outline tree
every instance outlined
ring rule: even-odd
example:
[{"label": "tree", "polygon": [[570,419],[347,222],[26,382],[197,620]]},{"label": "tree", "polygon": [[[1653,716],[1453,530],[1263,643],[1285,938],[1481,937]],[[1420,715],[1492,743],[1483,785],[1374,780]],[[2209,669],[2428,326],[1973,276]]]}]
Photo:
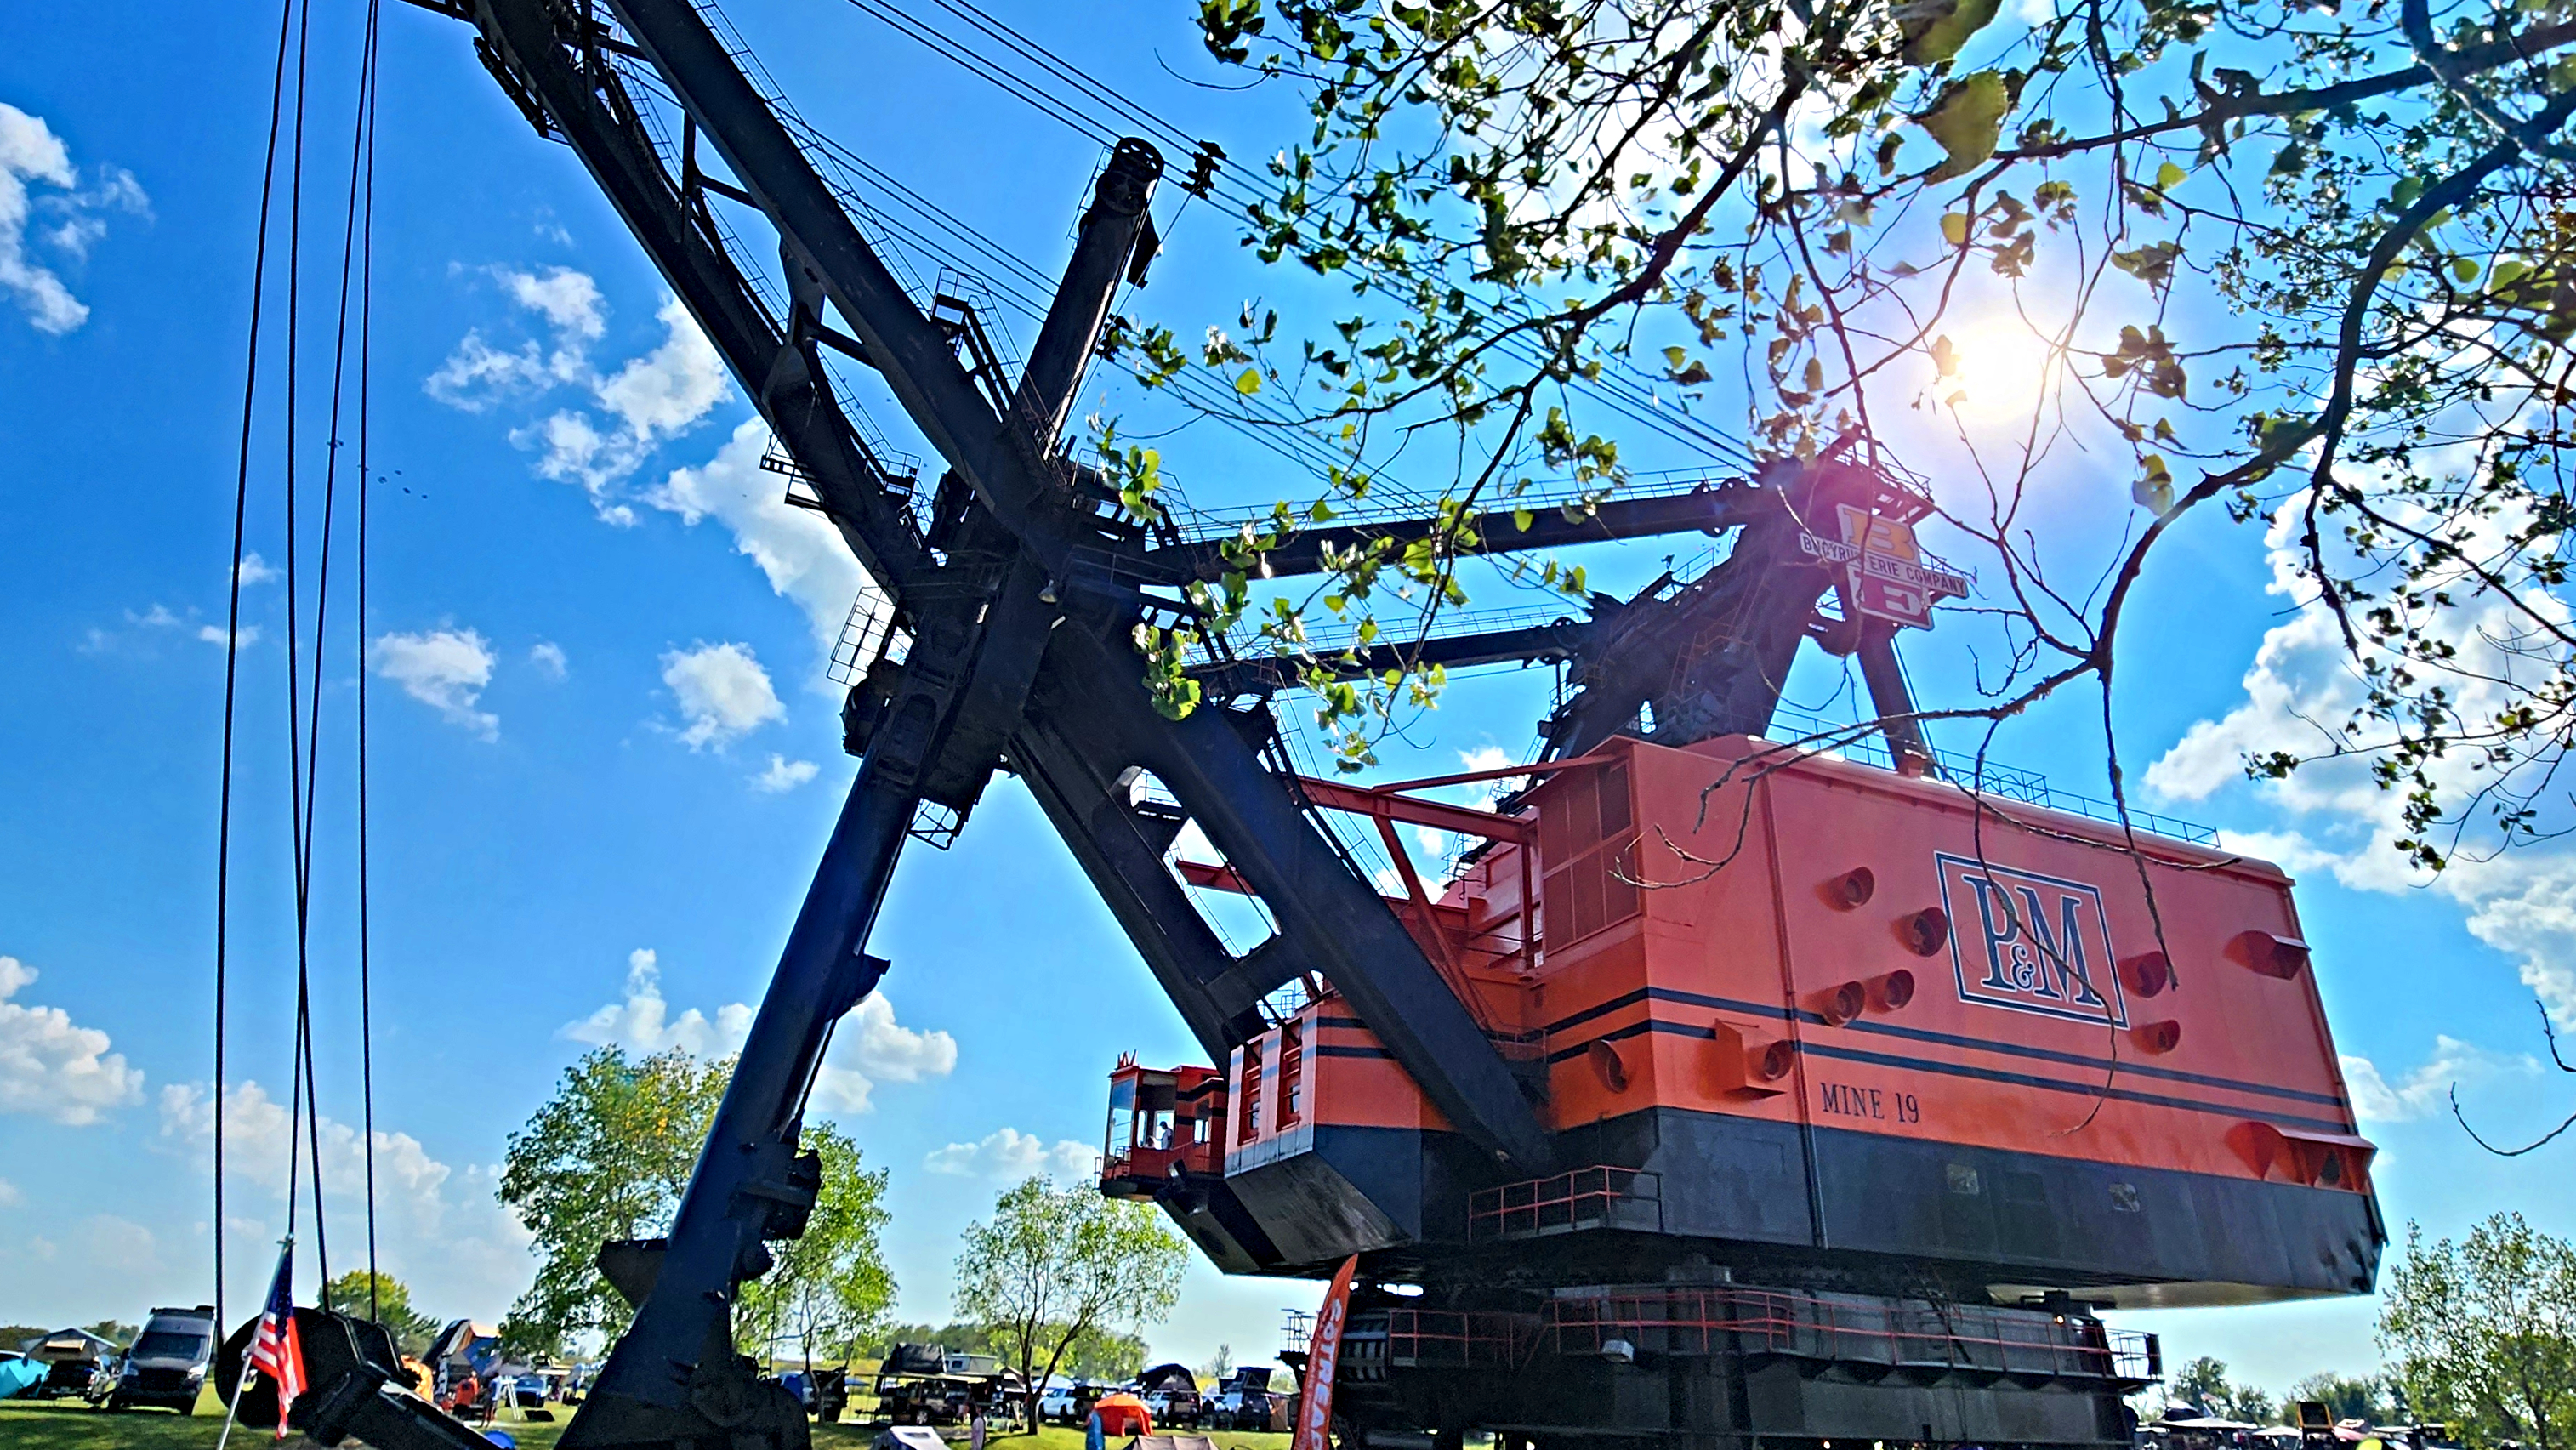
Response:
[{"label": "tree", "polygon": [[2292,1403],[2313,1401],[2325,1404],[2337,1421],[2359,1419],[2375,1424],[2386,1419],[2388,1408],[2379,1376],[2350,1377],[2324,1371],[2302,1379],[2291,1387],[2286,1400]]},{"label": "tree", "polygon": [[1221,1384],[1233,1373],[1235,1366],[1230,1343],[1220,1342],[1211,1360],[1199,1368],[1197,1373],[1200,1378]]},{"label": "tree", "polygon": [[141,1332],[139,1326],[119,1322],[111,1319],[87,1326],[87,1332],[110,1342],[120,1348],[130,1345]]},{"label": "tree", "polygon": [[2199,1406],[2220,1417],[2260,1425],[2272,1421],[2275,1411],[2269,1395],[2257,1388],[2232,1384],[2225,1363],[2204,1355],[2188,1362],[2170,1381],[2168,1392],[2173,1401]]},{"label": "tree", "polygon": [[951,1353],[1000,1355],[1001,1347],[991,1325],[952,1322],[943,1326],[924,1324],[905,1324],[887,1325],[858,1342],[862,1350],[882,1358],[890,1354],[894,1344],[905,1343],[937,1345]]},{"label": "tree", "polygon": [[633,1311],[594,1267],[602,1242],[664,1234],[690,1176],[731,1070],[731,1060],[702,1064],[678,1049],[634,1060],[614,1046],[588,1053],[564,1073],[554,1094],[508,1142],[497,1197],[529,1227],[541,1262],[533,1285],[515,1302],[503,1325],[504,1339],[524,1351],[558,1353],[576,1333],[621,1333]]},{"label": "tree", "polygon": [[[1527,511],[1539,475],[1569,476],[1588,498],[1617,488],[1643,434],[1660,429],[1694,447],[1803,458],[1850,438],[1863,455],[1948,479],[1926,541],[1974,570],[1984,598],[1948,614],[1978,652],[1986,698],[1926,713],[1990,726],[2064,690],[2092,690],[2117,793],[2112,681],[2148,564],[2201,514],[2267,525],[2288,592],[2350,675],[2318,708],[2313,735],[2251,752],[2246,768],[2273,777],[2329,760],[2392,794],[2386,844],[2420,867],[2530,839],[2568,823],[2547,788],[2576,718],[2576,625],[2557,594],[2571,562],[2565,467],[2576,384],[2576,150],[2559,134],[2576,106],[2576,24],[2549,10],[2417,0],[2326,7],[2299,0],[1724,0],[1201,0],[1208,51],[1303,95],[1311,124],[1227,195],[1260,257],[1350,285],[1349,309],[1307,324],[1255,305],[1187,352],[1165,331],[1129,328],[1114,341],[1144,381],[1214,368],[1248,394],[1271,390],[1346,449],[1309,511],[1286,500],[1200,598],[1202,623],[1145,635],[1149,679],[1167,683],[1215,632],[1251,620],[1277,652],[1315,662],[1325,613],[1376,628],[1378,603],[1409,617],[1394,641],[1457,601],[1480,510]],[[1441,532],[1351,549],[1311,594],[1261,588],[1261,553],[1368,494],[1379,452],[1414,441],[1410,486],[1440,488]],[[1318,688],[1348,759],[1440,682],[1418,669]],[[1963,413],[2000,373],[2020,371],[2004,418]],[[1112,449],[1109,466],[1152,509],[1149,473]],[[1582,593],[1582,580],[1551,568],[1534,581]]]},{"label": "tree", "polygon": [[2576,1245],[2533,1231],[2517,1213],[2499,1213],[2474,1226],[2463,1244],[2444,1239],[2427,1247],[2420,1225],[2410,1224],[2406,1252],[2385,1287],[2379,1327],[2382,1349],[2392,1362],[2392,1375],[2417,1418],[2445,1421],[2472,1444],[2514,1440],[2534,1450],[2558,1450],[2576,1443]]},{"label": "tree", "polygon": [[1108,1326],[1096,1325],[1075,1339],[1059,1368],[1061,1372],[1082,1380],[1098,1382],[1119,1382],[1138,1376],[1146,1366],[1147,1345],[1140,1334],[1118,1330]]},{"label": "tree", "polygon": [[820,1154],[824,1178],[803,1236],[775,1247],[777,1262],[762,1278],[743,1284],[736,1315],[738,1342],[774,1346],[781,1337],[794,1337],[805,1365],[813,1364],[816,1344],[842,1343],[846,1360],[858,1339],[880,1329],[895,1297],[895,1281],[884,1263],[880,1235],[890,1216],[882,1202],[888,1179],[886,1170],[865,1171],[858,1146],[829,1124],[810,1124],[803,1129],[803,1147]]},{"label": "tree", "polygon": [[388,1330],[401,1352],[417,1356],[425,1354],[442,1326],[438,1320],[413,1309],[409,1288],[393,1276],[357,1268],[328,1281],[324,1302],[337,1311],[361,1317],[373,1317]]},{"label": "tree", "polygon": [[[1105,1325],[1159,1322],[1175,1304],[1189,1251],[1156,1211],[1142,1204],[1105,1198],[1085,1184],[1062,1189],[1040,1176],[1001,1193],[991,1219],[969,1225],[956,1265],[955,1312],[991,1326],[1033,1397],[1079,1340]],[[1034,1406],[1026,1421],[1035,1430]]]}]

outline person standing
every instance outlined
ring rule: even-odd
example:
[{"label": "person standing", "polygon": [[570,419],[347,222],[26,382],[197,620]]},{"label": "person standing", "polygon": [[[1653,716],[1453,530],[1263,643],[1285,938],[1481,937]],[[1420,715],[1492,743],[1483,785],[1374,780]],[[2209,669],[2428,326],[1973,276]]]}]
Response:
[{"label": "person standing", "polygon": [[1085,1450],[1105,1450],[1105,1434],[1102,1417],[1099,1411],[1095,1408],[1088,1418],[1086,1430]]},{"label": "person standing", "polygon": [[987,1411],[984,1405],[978,1404],[973,1407],[970,1415],[969,1436],[970,1450],[986,1450],[987,1432]]}]

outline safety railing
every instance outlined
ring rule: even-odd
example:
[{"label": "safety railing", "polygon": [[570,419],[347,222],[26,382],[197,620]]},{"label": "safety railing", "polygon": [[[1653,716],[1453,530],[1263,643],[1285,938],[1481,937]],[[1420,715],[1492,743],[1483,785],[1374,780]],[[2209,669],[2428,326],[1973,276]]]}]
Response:
[{"label": "safety railing", "polygon": [[[1943,778],[1990,798],[2040,806],[2108,824],[2119,824],[2123,816],[2118,804],[2055,788],[2042,773],[1957,751],[1936,748],[1932,751]],[[1896,765],[1883,737],[1874,729],[1850,722],[1837,722],[1783,705],[1775,712],[1768,738],[1890,770]],[[2127,809],[2126,821],[2138,831],[2204,846],[2216,845],[2215,828],[2132,806]]]},{"label": "safety railing", "polygon": [[1772,1354],[1819,1361],[2010,1376],[2142,1381],[2153,1377],[2159,1352],[2153,1336],[2109,1329],[2090,1318],[1966,1304],[1726,1287],[1670,1287],[1567,1296],[1550,1301],[1542,1318],[1547,1349],[1566,1354],[1596,1353],[1615,1339],[1639,1351],[1692,1357],[1727,1352]]},{"label": "safety railing", "polygon": [[[1484,1312],[1393,1309],[1386,1312],[1385,1363],[1401,1367],[1460,1368],[1479,1366],[1510,1366],[1524,1362],[1541,1326],[1537,1316]],[[1354,1320],[1353,1330],[1360,1330],[1362,1321]]]},{"label": "safety railing", "polygon": [[1603,1164],[1474,1193],[1469,1200],[1468,1235],[1471,1242],[1533,1237],[1595,1228],[1631,1228],[1657,1232],[1661,1227],[1660,1178],[1654,1173]]},{"label": "safety railing", "polygon": [[1100,1175],[1102,1182],[1127,1179],[1161,1180],[1171,1175],[1176,1165],[1185,1173],[1213,1176],[1221,1172],[1221,1145],[1215,1141],[1195,1142],[1184,1140],[1163,1148],[1137,1146],[1104,1158]]}]

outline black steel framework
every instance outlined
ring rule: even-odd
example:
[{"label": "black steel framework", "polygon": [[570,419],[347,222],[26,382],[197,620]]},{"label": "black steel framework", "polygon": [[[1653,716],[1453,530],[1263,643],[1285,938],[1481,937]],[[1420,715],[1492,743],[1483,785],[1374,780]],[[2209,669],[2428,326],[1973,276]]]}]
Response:
[{"label": "black steel framework", "polygon": [[[1208,671],[1210,703],[1177,722],[1156,710],[1129,640],[1138,621],[1186,617],[1185,585],[1223,574],[1221,551],[1123,518],[1097,477],[1065,457],[1057,437],[1120,285],[1141,275],[1156,246],[1150,209],[1163,158],[1143,140],[1119,141],[1102,172],[1038,339],[1016,381],[971,345],[972,313],[918,305],[699,9],[683,0],[413,0],[473,26],[476,54],[534,127],[575,152],[776,435],[783,463],[882,589],[909,651],[870,663],[844,714],[859,768],[666,1240],[603,1246],[601,1268],[638,1309],[562,1442],[568,1447],[805,1443],[803,1410],[735,1353],[729,1330],[735,1289],[771,1266],[767,1243],[799,1235],[817,1194],[819,1163],[799,1150],[802,1111],[834,1025],[889,969],[865,947],[897,858],[928,813],[956,828],[1000,769],[1021,777],[1213,1059],[1263,1028],[1262,998],[1308,973],[1329,982],[1501,1183],[1559,1171],[1527,1087],[1374,888],[1319,823],[1286,763],[1265,698],[1296,672],[1276,660],[1221,664]],[[1589,619],[1432,644],[1421,660],[1569,659],[1580,687],[1549,729],[1551,757],[1577,756],[1652,711],[1660,733],[1762,730],[1829,578],[1794,542],[1814,507],[1876,485],[1864,470],[1787,468],[1768,477],[1517,522],[1505,513],[1476,521],[1488,553],[1678,532],[1742,531],[1727,561],[1678,589],[1595,603]],[[362,1346],[314,1408],[317,1439],[352,1433],[387,1447],[481,1443],[389,1384]],[[835,393],[819,350],[828,347],[873,367],[945,466],[926,520],[914,511],[911,482],[872,450]],[[1227,950],[1164,864],[1183,822],[1195,821],[1265,908],[1277,934],[1242,956]],[[1320,569],[1327,550],[1430,531],[1417,521],[1317,531],[1285,540],[1267,558],[1273,574]],[[716,201],[775,232],[786,301],[782,316],[734,256]],[[680,111],[677,146],[660,146],[628,79],[640,67]],[[1342,672],[1386,663],[1365,650],[1327,666]],[[1849,642],[1870,662],[1883,634]],[[1883,713],[1911,711],[1880,689]]]}]

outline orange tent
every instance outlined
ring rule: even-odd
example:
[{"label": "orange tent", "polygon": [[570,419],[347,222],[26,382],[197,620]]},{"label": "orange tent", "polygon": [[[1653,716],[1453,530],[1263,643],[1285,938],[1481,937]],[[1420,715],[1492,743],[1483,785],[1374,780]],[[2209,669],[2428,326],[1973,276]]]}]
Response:
[{"label": "orange tent", "polygon": [[1104,1437],[1153,1434],[1152,1418],[1143,1402],[1134,1394],[1120,1393],[1103,1397],[1097,1404],[1094,1412],[1100,1420]]}]

